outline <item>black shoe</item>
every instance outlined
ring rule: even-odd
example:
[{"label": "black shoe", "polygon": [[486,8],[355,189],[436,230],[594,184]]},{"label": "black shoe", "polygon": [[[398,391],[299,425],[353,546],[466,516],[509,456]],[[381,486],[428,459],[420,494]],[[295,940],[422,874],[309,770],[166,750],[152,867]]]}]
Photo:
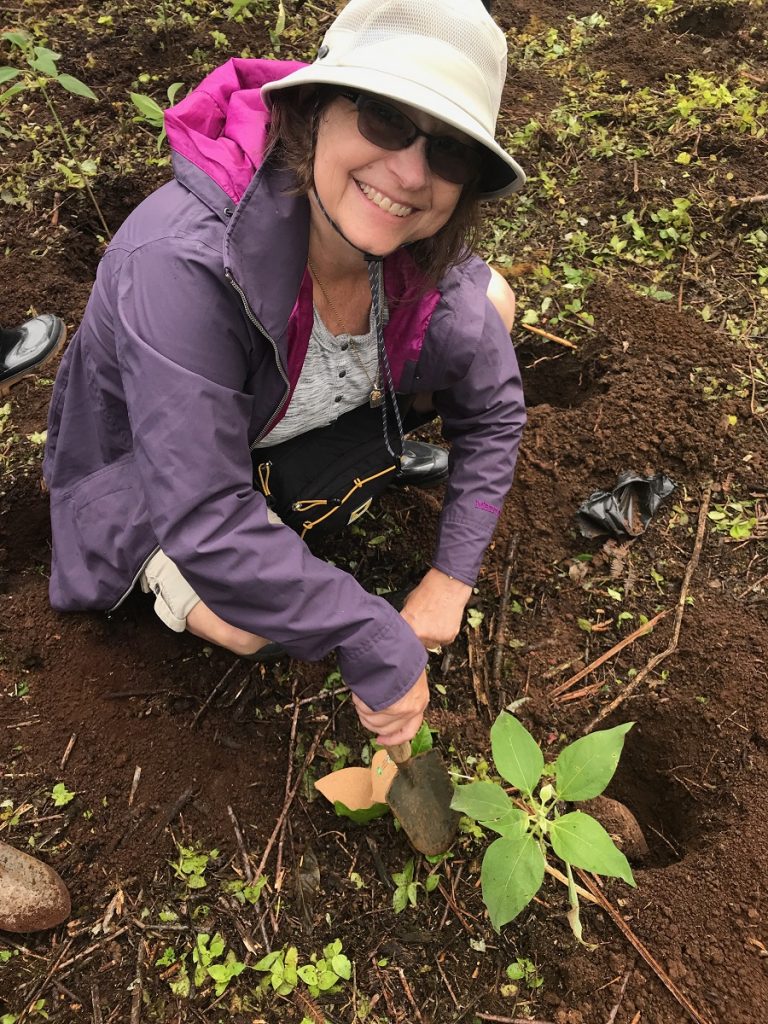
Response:
[{"label": "black shoe", "polygon": [[18,328],[0,329],[0,394],[4,394],[9,388],[30,372],[38,369],[54,355],[63,344],[66,338],[66,327],[60,318],[51,314],[43,314],[28,321]]},{"label": "black shoe", "polygon": [[425,442],[406,440],[404,446],[400,467],[396,474],[395,481],[397,485],[402,486],[411,485],[423,487],[433,487],[446,481],[449,475],[448,464],[448,452],[437,446]]},{"label": "black shoe", "polygon": [[284,657],[289,657],[289,654],[283,646],[277,643],[272,642],[267,644],[256,652],[249,655],[242,655],[243,658],[259,663],[272,663]]}]

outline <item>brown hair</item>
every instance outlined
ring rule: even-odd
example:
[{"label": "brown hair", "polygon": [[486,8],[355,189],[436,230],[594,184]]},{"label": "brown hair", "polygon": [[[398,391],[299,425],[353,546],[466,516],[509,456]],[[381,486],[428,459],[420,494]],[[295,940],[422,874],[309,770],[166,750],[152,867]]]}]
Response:
[{"label": "brown hair", "polygon": [[[270,126],[266,151],[267,156],[294,172],[297,181],[295,193],[307,195],[314,187],[314,161],[317,130],[323,109],[336,97],[336,91],[328,87],[316,89],[299,88],[283,91],[273,96]],[[480,220],[477,182],[472,182],[464,187],[455,209],[446,224],[434,235],[411,244],[409,250],[417,266],[430,284],[436,284],[450,267],[467,259],[473,250],[479,233]]]}]

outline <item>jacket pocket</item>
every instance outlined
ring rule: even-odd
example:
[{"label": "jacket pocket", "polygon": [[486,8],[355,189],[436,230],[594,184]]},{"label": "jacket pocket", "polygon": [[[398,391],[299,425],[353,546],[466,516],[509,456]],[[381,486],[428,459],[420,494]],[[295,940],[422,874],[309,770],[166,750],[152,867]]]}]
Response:
[{"label": "jacket pocket", "polygon": [[51,504],[54,551],[51,585],[52,598],[56,595],[55,606],[62,608],[111,608],[132,584],[138,569],[156,544],[150,523],[143,490],[132,454],[128,455],[86,477],[66,495]]}]

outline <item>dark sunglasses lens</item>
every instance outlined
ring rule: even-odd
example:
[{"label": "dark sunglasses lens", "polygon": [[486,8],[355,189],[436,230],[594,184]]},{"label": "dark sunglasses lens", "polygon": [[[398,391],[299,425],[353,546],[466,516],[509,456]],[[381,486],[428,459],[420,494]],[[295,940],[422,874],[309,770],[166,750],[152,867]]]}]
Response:
[{"label": "dark sunglasses lens", "polygon": [[396,150],[405,148],[411,144],[416,136],[413,125],[408,118],[391,105],[368,99],[362,99],[358,104],[358,127],[361,134],[369,141],[376,145],[389,150]]},{"label": "dark sunglasses lens", "polygon": [[[370,98],[361,97],[357,102],[358,110],[358,131],[370,142],[382,148],[394,151],[406,148],[412,144],[420,133],[411,120],[392,105]],[[468,183],[480,173],[483,160],[481,151],[450,136],[428,136],[427,157],[430,168],[436,174],[449,182],[462,185]]]},{"label": "dark sunglasses lens", "polygon": [[428,163],[433,172],[444,179],[455,184],[466,184],[479,175],[483,161],[482,153],[477,149],[449,136],[432,137],[428,142],[427,151]]}]

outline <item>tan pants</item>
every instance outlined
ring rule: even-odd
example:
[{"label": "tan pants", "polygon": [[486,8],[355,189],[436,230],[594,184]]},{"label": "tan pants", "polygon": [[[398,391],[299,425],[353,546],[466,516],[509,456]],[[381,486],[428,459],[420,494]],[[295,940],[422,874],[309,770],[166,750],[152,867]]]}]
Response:
[{"label": "tan pants", "polygon": [[[139,578],[140,587],[144,593],[151,593],[155,595],[154,610],[163,623],[175,632],[184,632],[187,627],[187,618],[191,610],[202,601],[182,574],[173,560],[160,549],[148,562]],[[268,517],[270,523],[278,524],[283,521],[269,508]]]},{"label": "tan pants", "polygon": [[182,575],[175,563],[161,550],[150,559],[139,578],[141,588],[144,593],[151,593],[155,595],[154,610],[163,623],[175,632],[184,632],[186,628],[186,620],[189,613],[201,600],[194,590]]}]

